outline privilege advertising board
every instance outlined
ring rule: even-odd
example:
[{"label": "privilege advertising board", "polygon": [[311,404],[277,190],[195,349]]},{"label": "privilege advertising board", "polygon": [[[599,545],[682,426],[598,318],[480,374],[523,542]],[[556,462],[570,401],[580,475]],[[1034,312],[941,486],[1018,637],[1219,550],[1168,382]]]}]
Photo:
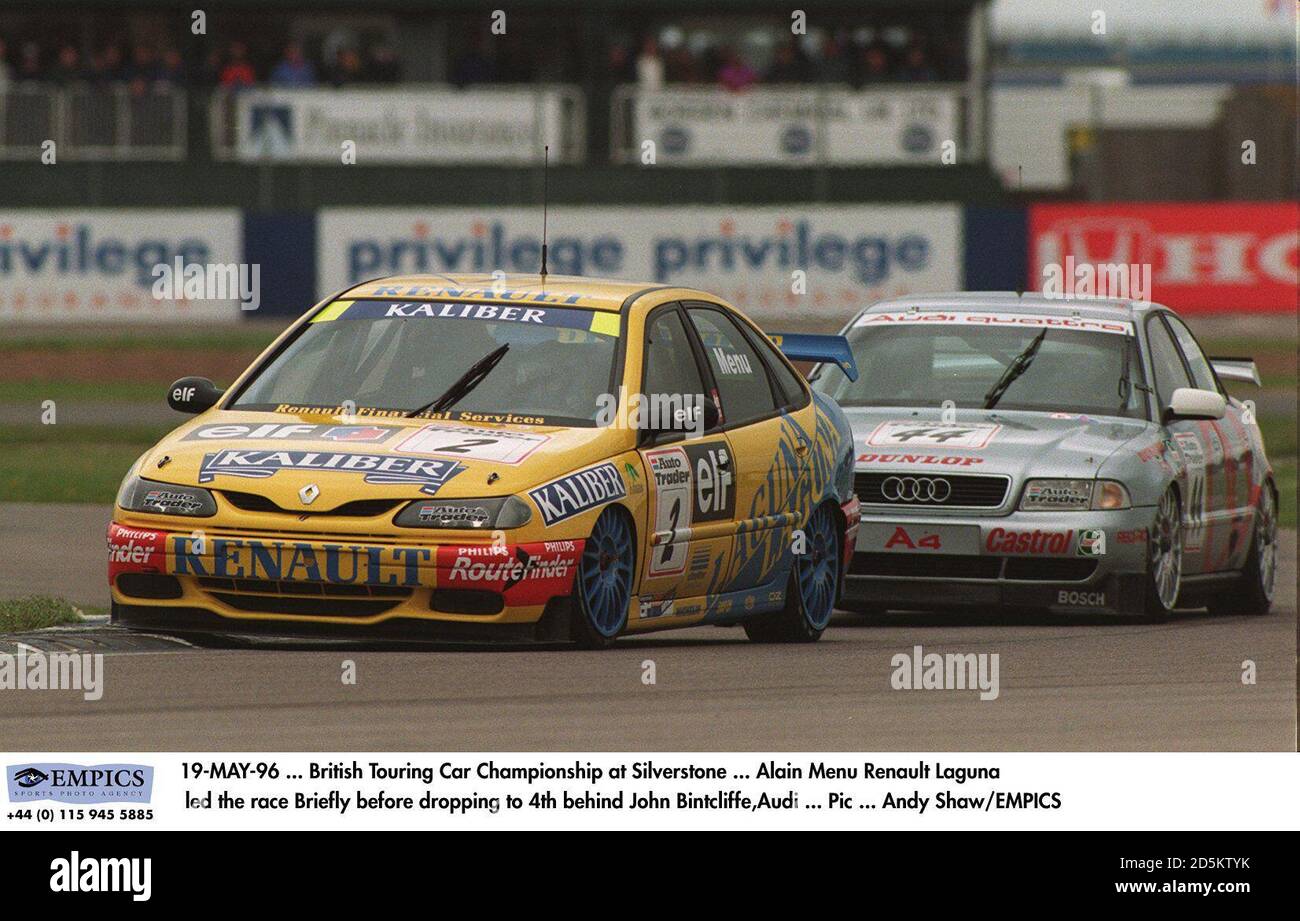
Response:
[{"label": "privilege advertising board", "polygon": [[244,266],[241,214],[235,209],[102,209],[94,210],[0,211],[0,319],[17,322],[35,322],[235,320],[241,315],[241,302],[253,306],[257,300],[253,274]]},{"label": "privilege advertising board", "polygon": [[[783,315],[793,311],[830,318],[844,317],[880,297],[959,289],[963,279],[960,208],[942,205],[816,207],[805,206],[668,208],[664,207],[551,208],[549,219],[549,270],[554,274],[608,277],[701,288],[716,293],[752,315]],[[323,297],[351,283],[397,273],[535,273],[540,262],[541,218],[539,209],[323,209],[318,226],[318,295]]]}]

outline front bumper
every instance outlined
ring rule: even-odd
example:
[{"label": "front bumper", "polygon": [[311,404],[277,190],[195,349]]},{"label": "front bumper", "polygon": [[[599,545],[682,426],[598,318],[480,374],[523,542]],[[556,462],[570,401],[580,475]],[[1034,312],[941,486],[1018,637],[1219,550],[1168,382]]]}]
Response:
[{"label": "front bumper", "polygon": [[863,515],[846,580],[847,600],[891,608],[926,609],[949,607],[1011,607],[1069,613],[1142,614],[1145,598],[1148,527],[1154,516],[1154,508],[1139,508],[1113,511],[1056,513],[1017,512],[1007,516],[967,517]]},{"label": "front bumper", "polygon": [[114,606],[124,623],[159,628],[303,632],[290,628],[305,627],[354,632],[388,632],[400,624],[430,633],[459,636],[482,627],[485,634],[526,635],[537,631],[497,629],[535,626],[569,597],[584,544],[582,540],[542,541],[496,545],[466,539],[425,543],[352,537],[310,539],[218,530],[188,533],[112,522],[108,527],[109,577]]}]

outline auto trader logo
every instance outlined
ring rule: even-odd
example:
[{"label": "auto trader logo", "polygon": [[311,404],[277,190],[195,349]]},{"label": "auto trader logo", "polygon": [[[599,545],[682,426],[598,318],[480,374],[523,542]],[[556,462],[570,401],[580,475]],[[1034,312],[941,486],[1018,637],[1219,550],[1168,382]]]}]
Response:
[{"label": "auto trader logo", "polygon": [[115,802],[149,803],[152,790],[153,768],[145,765],[126,764],[79,765],[59,763],[11,765],[7,768],[7,784],[10,803],[45,800],[75,804]]}]

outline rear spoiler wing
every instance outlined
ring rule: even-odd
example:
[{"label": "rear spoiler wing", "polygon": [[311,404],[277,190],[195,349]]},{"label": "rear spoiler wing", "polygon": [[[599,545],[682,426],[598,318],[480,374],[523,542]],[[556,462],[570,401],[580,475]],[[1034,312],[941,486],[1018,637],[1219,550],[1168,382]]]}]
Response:
[{"label": "rear spoiler wing", "polygon": [[1247,358],[1210,357],[1210,362],[1213,369],[1220,379],[1252,383],[1256,386],[1263,386],[1255,360]]},{"label": "rear spoiler wing", "polygon": [[768,336],[774,344],[792,361],[832,362],[852,381],[858,380],[858,370],[850,347],[846,338],[841,335],[828,335],[797,333],[773,333]]}]

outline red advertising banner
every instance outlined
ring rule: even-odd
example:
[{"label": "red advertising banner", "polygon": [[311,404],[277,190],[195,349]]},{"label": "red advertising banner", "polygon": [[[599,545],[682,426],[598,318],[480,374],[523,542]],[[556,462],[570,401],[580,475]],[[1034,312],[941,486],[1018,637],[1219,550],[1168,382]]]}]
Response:
[{"label": "red advertising banner", "polygon": [[1045,281],[1063,277],[1068,291],[1084,291],[1092,278],[1115,281],[1118,267],[1128,267],[1124,275],[1137,281],[1148,277],[1151,285],[1144,298],[1186,313],[1235,312],[1296,312],[1300,283],[1300,206],[1293,202],[1272,203],[1203,203],[1043,204],[1031,206],[1029,217],[1029,290],[1044,290]]}]

